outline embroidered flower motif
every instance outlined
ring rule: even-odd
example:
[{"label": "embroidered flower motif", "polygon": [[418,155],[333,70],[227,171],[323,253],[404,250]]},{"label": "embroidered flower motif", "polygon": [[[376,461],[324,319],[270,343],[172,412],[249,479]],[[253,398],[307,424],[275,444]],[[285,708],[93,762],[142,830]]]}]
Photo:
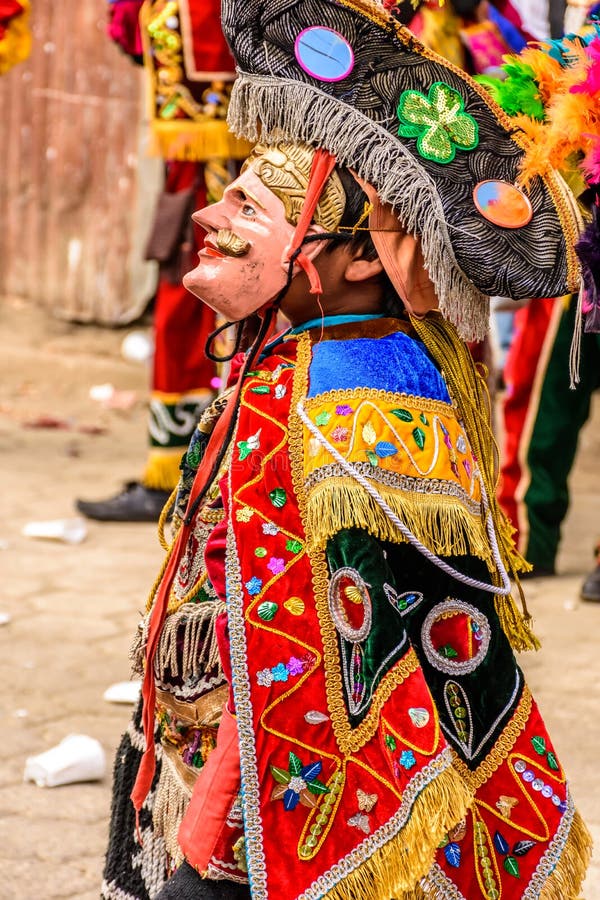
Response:
[{"label": "embroidered flower motif", "polygon": [[[280,662],[270,669],[260,670],[257,674],[257,683],[262,686],[270,687],[273,682],[286,682],[290,676],[298,676],[311,667],[314,662],[314,658],[309,654],[301,658],[298,658],[294,656],[290,657],[288,663]],[[258,611],[260,616],[261,606]],[[262,604],[263,607],[269,604]],[[271,604],[276,607],[278,604]]]},{"label": "embroidered flower motif", "polygon": [[279,527],[275,523],[271,522],[262,522],[262,530],[265,535],[276,536],[279,532]]},{"label": "embroidered flower motif", "polygon": [[342,426],[336,426],[331,433],[331,438],[334,442],[339,443],[345,442],[348,438],[349,433],[348,429]]},{"label": "embroidered flower motif", "polygon": [[274,680],[273,675],[270,669],[265,669],[257,671],[257,681],[258,685],[266,687],[270,687]]},{"label": "embroidered flower motif", "polygon": [[479,144],[478,124],[472,116],[464,112],[464,102],[460,94],[444,82],[435,82],[430,88],[427,96],[417,91],[411,90],[404,91],[400,97],[397,112],[400,123],[397,133],[403,138],[417,138],[417,152],[422,157],[441,164],[447,164],[453,161],[457,150],[472,150]]},{"label": "embroidered flower motif", "polygon": [[315,422],[317,426],[321,427],[327,425],[331,418],[331,414],[325,410],[317,414],[315,418]]},{"label": "embroidered flower motif", "polygon": [[245,460],[252,451],[260,448],[260,436],[261,428],[253,435],[252,435],[246,440],[239,441],[237,444],[239,451],[239,457],[241,461]]},{"label": "embroidered flower motif", "polygon": [[336,414],[342,416],[346,416],[352,414],[354,411],[352,407],[347,404],[341,404],[336,407]]},{"label": "embroidered flower motif", "polygon": [[254,576],[244,584],[248,592],[252,596],[257,595],[261,591],[263,583],[261,579]]},{"label": "embroidered flower motif", "polygon": [[293,811],[299,803],[313,809],[317,803],[316,796],[329,793],[327,786],[317,778],[322,769],[322,762],[317,761],[304,766],[299,758],[294,753],[290,752],[288,770],[271,765],[270,771],[277,784],[271,795],[271,800],[283,799],[285,811]]},{"label": "embroidered flower motif", "polygon": [[274,575],[279,574],[284,571],[285,567],[285,559],[272,557],[267,564],[267,567]]},{"label": "embroidered flower motif", "polygon": [[303,673],[304,669],[304,664],[302,660],[295,657],[291,657],[288,663],[287,667],[290,675],[294,676]]},{"label": "embroidered flower motif", "polygon": [[288,679],[290,673],[287,667],[284,663],[280,663],[271,669],[273,681],[280,682],[286,682]]},{"label": "embroidered flower motif", "polygon": [[416,765],[416,760],[414,755],[411,750],[405,750],[401,753],[399,763],[404,769],[409,770]]},{"label": "embroidered flower motif", "polygon": [[236,520],[238,521],[247,523],[251,518],[254,514],[254,511],[250,508],[246,506],[241,508],[236,511]]},{"label": "embroidered flower motif", "polygon": [[463,435],[460,433],[456,441],[456,448],[461,454],[465,454],[467,451],[467,446],[466,441]]},{"label": "embroidered flower motif", "polygon": [[286,394],[287,390],[286,386],[282,384],[278,384],[275,388],[274,394],[276,399],[282,399]]}]

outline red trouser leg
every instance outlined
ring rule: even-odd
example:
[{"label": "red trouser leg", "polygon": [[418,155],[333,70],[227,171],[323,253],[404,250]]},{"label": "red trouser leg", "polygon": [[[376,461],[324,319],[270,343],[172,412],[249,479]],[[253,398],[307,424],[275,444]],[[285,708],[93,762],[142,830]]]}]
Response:
[{"label": "red trouser leg", "polygon": [[553,299],[533,300],[525,307],[515,312],[513,341],[507,355],[504,371],[506,393],[502,409],[504,422],[504,444],[502,452],[501,476],[498,494],[499,503],[515,527],[519,527],[518,505],[517,494],[522,475],[522,441],[538,364],[553,309],[557,301]]}]

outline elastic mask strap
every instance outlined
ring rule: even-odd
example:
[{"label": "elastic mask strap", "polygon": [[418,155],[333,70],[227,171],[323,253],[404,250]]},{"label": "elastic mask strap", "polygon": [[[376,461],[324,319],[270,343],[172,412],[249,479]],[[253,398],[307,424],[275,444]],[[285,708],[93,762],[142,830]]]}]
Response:
[{"label": "elastic mask strap", "polygon": [[297,224],[287,258],[289,262],[293,258],[306,274],[309,280],[311,294],[322,294],[322,287],[319,275],[312,262],[301,249],[323,191],[324,187],[336,164],[336,158],[324,149],[320,148],[315,151],[312,163],[306,195],[302,210]]}]

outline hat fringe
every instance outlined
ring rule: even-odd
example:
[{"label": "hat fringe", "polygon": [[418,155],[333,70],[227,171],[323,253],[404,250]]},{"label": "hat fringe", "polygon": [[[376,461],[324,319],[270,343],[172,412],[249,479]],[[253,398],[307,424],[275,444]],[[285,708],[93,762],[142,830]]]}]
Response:
[{"label": "hat fringe", "polygon": [[229,127],[237,134],[251,141],[273,142],[279,140],[302,141],[334,152],[339,163],[356,171],[361,178],[375,186],[382,202],[390,204],[408,233],[420,236],[426,268],[434,284],[443,316],[455,325],[464,340],[482,340],[489,328],[489,298],[480,292],[461,269],[454,254],[440,198],[433,180],[401,143],[392,141],[387,130],[353,108],[330,97],[311,85],[291,80],[240,72],[233,88],[228,115]]}]

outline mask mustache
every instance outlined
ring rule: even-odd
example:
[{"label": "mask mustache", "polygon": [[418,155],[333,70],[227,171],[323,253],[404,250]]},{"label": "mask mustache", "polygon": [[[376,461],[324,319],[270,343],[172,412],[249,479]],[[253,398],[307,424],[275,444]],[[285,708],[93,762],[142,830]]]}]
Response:
[{"label": "mask mustache", "polygon": [[217,233],[215,240],[216,245],[219,250],[228,256],[233,257],[241,257],[247,254],[251,248],[251,243],[243,239],[228,229],[220,229]]}]

